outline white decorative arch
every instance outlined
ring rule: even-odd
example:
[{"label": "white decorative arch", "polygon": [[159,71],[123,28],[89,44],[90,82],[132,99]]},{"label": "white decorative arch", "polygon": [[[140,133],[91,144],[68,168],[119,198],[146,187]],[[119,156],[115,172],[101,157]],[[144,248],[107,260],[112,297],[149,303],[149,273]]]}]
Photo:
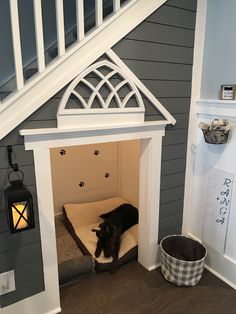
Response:
[{"label": "white decorative arch", "polygon": [[[91,109],[91,107],[95,97],[97,96],[100,102],[101,109],[109,109],[111,110],[115,108],[109,108],[112,99],[114,96],[117,102],[118,108],[125,108],[128,101],[132,96],[136,96],[137,101],[137,105],[141,110],[145,110],[144,109],[142,98],[137,88],[133,82],[129,81],[121,71],[116,65],[106,60],[104,60],[94,64],[89,67],[78,76],[74,79],[67,89],[61,101],[59,108],[59,114],[66,110],[72,110],[70,109],[65,109],[70,96],[72,94],[80,100],[84,108],[80,109],[81,108],[76,109],[76,110]],[[87,102],[75,89],[81,82],[87,86],[92,92]],[[93,73],[95,74],[100,78],[100,82],[95,86],[86,78],[86,76]],[[107,97],[105,102],[100,92],[101,88],[106,84],[110,90],[109,96]],[[126,85],[130,86],[130,90],[122,100],[119,94],[119,90]],[[123,79],[116,85],[110,80],[118,75]],[[104,75],[102,72],[103,67],[104,68],[108,69],[108,73]]]},{"label": "white decorative arch", "polygon": [[[68,86],[62,98],[57,112],[58,128],[78,128],[90,126],[120,125],[140,123],[144,122],[145,108],[139,89],[166,119],[166,124],[170,123],[175,124],[175,119],[169,113],[151,93],[111,49],[106,54],[114,63],[107,60],[103,60],[95,63],[90,66],[78,75]],[[75,107],[70,107],[71,98]]]},{"label": "white decorative arch", "polygon": [[[126,122],[143,122],[145,109],[142,98],[136,85],[130,80],[126,76],[119,67],[107,60],[94,63],[79,75],[71,82],[63,96],[58,109],[58,126],[64,128],[93,124],[94,125],[100,125]],[[67,107],[71,96],[74,96],[78,104],[78,108],[71,109]],[[83,94],[77,91],[82,88],[82,83],[87,89],[87,98],[82,95]],[[105,98],[102,94],[102,91],[105,87],[108,93]],[[93,85],[90,80],[95,76],[96,81]],[[128,107],[127,105],[132,98],[132,107]],[[92,108],[96,98],[97,108]],[[111,107],[112,100],[116,105],[115,107]],[[99,118],[98,120],[97,114],[99,114]],[[104,69],[107,74],[104,74]],[[124,93],[124,88],[126,89]]]}]

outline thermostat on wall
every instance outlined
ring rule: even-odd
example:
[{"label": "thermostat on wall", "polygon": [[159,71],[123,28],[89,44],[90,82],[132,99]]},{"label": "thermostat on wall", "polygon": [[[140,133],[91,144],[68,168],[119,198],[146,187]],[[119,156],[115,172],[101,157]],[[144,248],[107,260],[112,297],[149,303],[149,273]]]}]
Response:
[{"label": "thermostat on wall", "polygon": [[224,100],[233,100],[235,99],[235,95],[236,85],[222,85],[221,88],[221,99]]}]

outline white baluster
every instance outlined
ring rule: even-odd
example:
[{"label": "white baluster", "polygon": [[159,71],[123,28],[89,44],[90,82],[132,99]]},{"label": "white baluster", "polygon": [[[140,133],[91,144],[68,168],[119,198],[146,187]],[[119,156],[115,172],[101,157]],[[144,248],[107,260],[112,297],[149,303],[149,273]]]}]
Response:
[{"label": "white baluster", "polygon": [[120,0],[113,0],[113,13],[117,13],[115,12],[119,11],[120,7]]},{"label": "white baluster", "polygon": [[84,1],[82,0],[76,0],[77,18],[77,41],[80,42],[84,37]]},{"label": "white baluster", "polygon": [[57,32],[58,50],[58,56],[62,56],[65,52],[65,36],[64,21],[63,2],[63,0],[56,0],[56,9],[57,27]]},{"label": "white baluster", "polygon": [[103,1],[101,0],[96,0],[95,3],[95,8],[96,22],[96,26],[100,26],[102,24],[103,20]]},{"label": "white baluster", "polygon": [[34,10],[35,30],[36,44],[37,54],[38,72],[41,73],[45,68],[45,64],[44,45],[44,41],[42,19],[42,9],[41,0],[34,0]]},{"label": "white baluster", "polygon": [[10,0],[10,11],[11,19],[12,37],[13,45],[14,61],[15,65],[16,81],[17,89],[20,90],[24,85],[23,71],[22,60],[21,46],[20,35],[19,25],[18,6],[18,1],[16,0]]}]

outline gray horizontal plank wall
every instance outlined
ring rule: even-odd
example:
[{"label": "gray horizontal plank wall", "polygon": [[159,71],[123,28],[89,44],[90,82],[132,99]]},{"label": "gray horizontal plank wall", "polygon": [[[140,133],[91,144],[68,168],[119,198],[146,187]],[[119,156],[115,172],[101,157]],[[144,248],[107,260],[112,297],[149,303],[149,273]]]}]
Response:
[{"label": "gray horizontal plank wall", "polygon": [[[184,182],[188,120],[191,88],[191,79],[196,1],[192,0],[169,0],[160,8],[131,32],[114,47],[115,51],[171,113],[173,114],[177,121],[174,127],[168,125],[163,142],[160,212],[160,238],[168,234],[181,232],[184,188]],[[42,259],[37,206],[37,196],[34,169],[34,162],[32,152],[25,151],[23,139],[19,134],[19,129],[32,128],[56,127],[56,114],[59,102],[63,94],[64,88],[20,125],[0,141],[0,273],[13,269],[15,269],[16,291],[0,297],[0,306],[4,307],[40,292],[44,290]],[[7,176],[9,169],[7,158],[7,145],[13,145],[13,163],[17,162],[25,174],[25,184],[33,195],[36,220],[36,228],[19,234],[10,234],[7,224],[4,203],[4,191],[8,185]],[[153,120],[160,119],[160,115],[151,106],[147,106],[146,120]]]},{"label": "gray horizontal plank wall", "polygon": [[[31,128],[56,127],[56,114],[59,102],[61,98],[61,92],[51,99],[43,106],[4,138],[0,142],[0,273],[14,269],[16,289],[14,292],[0,296],[0,306],[4,307],[36,294],[44,290],[44,283],[42,257],[39,222],[37,204],[37,198],[35,178],[34,161],[32,151],[25,151],[23,138],[19,134],[19,129]],[[36,224],[36,228],[15,234],[11,234],[8,227],[4,201],[4,191],[9,184],[8,179],[8,175],[10,168],[8,164],[7,149],[7,145],[12,145],[13,151],[13,163],[18,163],[19,167],[24,173],[24,183],[33,196],[33,200]]]},{"label": "gray horizontal plank wall", "polygon": [[[163,139],[161,181],[160,214],[159,231],[159,240],[167,235],[181,232],[182,222],[184,190],[184,184],[186,160],[186,153],[188,129],[188,122],[190,102],[193,55],[196,4],[196,0],[169,0],[115,46],[115,51],[130,68],[143,82],[174,117],[177,121],[176,126],[167,126],[165,136]],[[159,118],[154,108],[149,105],[146,109],[146,120],[156,120]]]}]

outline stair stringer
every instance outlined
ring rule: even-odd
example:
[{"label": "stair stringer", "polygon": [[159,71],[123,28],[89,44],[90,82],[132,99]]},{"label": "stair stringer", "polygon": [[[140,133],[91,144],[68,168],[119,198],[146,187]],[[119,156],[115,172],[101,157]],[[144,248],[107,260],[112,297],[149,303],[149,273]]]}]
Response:
[{"label": "stair stringer", "polygon": [[0,113],[0,140],[29,116],[34,112],[54,95],[87,67],[114,45],[151,14],[167,1],[165,0],[138,0],[132,5],[127,7],[125,11],[116,18],[112,19],[111,23],[107,23],[105,28],[103,24],[95,33],[94,36],[91,36],[80,43],[71,47],[61,59],[55,61],[42,73],[32,81],[27,84],[24,89],[19,91],[9,99],[6,107]]}]

